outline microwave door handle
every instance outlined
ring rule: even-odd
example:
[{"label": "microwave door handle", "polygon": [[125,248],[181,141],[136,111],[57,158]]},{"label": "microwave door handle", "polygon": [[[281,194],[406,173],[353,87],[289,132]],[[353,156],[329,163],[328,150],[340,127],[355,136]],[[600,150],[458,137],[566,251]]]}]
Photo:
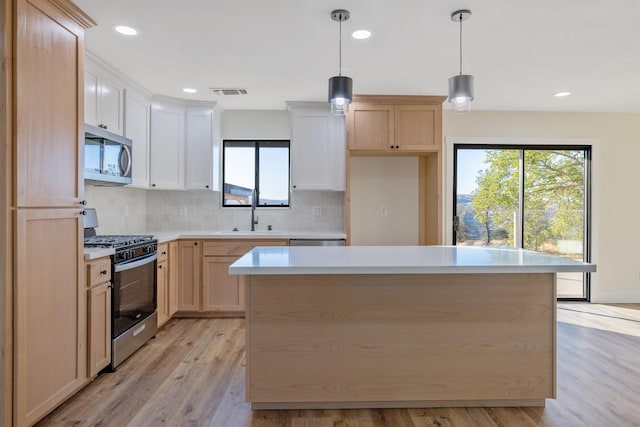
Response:
[{"label": "microwave door handle", "polygon": [[[128,177],[131,170],[132,160],[131,152],[130,151],[128,146],[124,145],[121,145],[122,149],[121,151],[119,160],[121,172],[123,177]],[[123,158],[126,153],[127,160],[126,162],[126,166],[127,167],[123,166]]]},{"label": "microwave door handle", "polygon": [[117,263],[115,266],[115,271],[116,273],[128,270],[142,266],[150,263],[156,261],[157,257],[157,253],[153,255],[145,258],[141,260],[123,264],[118,265]]}]

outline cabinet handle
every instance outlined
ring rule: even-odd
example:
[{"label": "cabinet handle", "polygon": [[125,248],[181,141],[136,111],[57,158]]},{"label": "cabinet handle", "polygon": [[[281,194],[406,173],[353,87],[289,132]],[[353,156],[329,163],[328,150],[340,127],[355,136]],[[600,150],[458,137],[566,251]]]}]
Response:
[{"label": "cabinet handle", "polygon": [[168,252],[164,251],[163,250],[162,255],[166,255],[167,253]]},{"label": "cabinet handle", "polygon": [[298,187],[295,185],[293,185],[294,190],[296,188]]},{"label": "cabinet handle", "polygon": [[162,265],[158,265],[158,268],[161,269],[162,267]]},{"label": "cabinet handle", "polygon": [[105,275],[107,274],[107,270],[101,270],[100,273],[101,275]]},{"label": "cabinet handle", "polygon": [[150,186],[155,187],[156,187],[156,184],[153,184]]},{"label": "cabinet handle", "polygon": [[198,244],[198,242],[194,242],[194,245],[197,246]]},{"label": "cabinet handle", "polygon": [[87,215],[87,211],[85,210],[81,210],[79,213],[79,215]]},{"label": "cabinet handle", "polygon": [[81,200],[79,203],[80,205],[85,206],[87,205],[87,201],[85,200]]},{"label": "cabinet handle", "polygon": [[107,125],[103,125],[103,127],[105,130],[109,128],[108,127]]},{"label": "cabinet handle", "polygon": [[209,185],[206,185],[206,188],[209,188]]}]

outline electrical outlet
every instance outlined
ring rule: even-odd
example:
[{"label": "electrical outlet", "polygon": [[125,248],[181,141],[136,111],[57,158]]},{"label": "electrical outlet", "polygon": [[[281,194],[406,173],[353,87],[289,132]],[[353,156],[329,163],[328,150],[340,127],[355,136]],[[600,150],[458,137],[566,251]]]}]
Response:
[{"label": "electrical outlet", "polygon": [[182,204],[179,208],[179,212],[180,216],[187,216],[187,206],[183,205]]},{"label": "electrical outlet", "polygon": [[129,216],[129,209],[128,205],[124,205],[122,211],[122,215],[125,217]]},{"label": "electrical outlet", "polygon": [[315,207],[312,207],[312,215],[315,216],[321,216],[322,212],[321,207],[317,206],[313,206]]},{"label": "electrical outlet", "polygon": [[380,208],[380,215],[383,216],[387,216],[387,208],[383,206],[383,207]]}]

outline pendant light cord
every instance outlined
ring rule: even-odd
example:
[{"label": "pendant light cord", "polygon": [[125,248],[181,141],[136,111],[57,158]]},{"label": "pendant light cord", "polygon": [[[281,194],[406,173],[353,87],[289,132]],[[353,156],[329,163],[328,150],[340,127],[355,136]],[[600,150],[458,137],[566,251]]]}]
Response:
[{"label": "pendant light cord", "polygon": [[463,58],[462,51],[462,25],[463,17],[462,12],[459,16],[459,22],[460,26],[459,31],[459,55],[460,69],[459,74],[462,75],[462,62]]},{"label": "pendant light cord", "polygon": [[342,28],[341,30],[342,24],[342,20],[340,20],[339,25],[339,76],[341,76],[341,71],[342,67],[341,66],[342,46]]}]

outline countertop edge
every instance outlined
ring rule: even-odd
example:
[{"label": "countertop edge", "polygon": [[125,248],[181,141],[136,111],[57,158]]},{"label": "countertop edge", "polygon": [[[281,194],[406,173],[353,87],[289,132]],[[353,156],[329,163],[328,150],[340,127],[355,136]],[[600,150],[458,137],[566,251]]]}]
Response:
[{"label": "countertop edge", "polygon": [[590,266],[477,266],[421,267],[236,267],[230,266],[228,272],[233,275],[307,275],[311,274],[326,275],[346,275],[389,274],[393,275],[406,274],[510,274],[547,273],[572,272],[596,272],[596,265]]}]

